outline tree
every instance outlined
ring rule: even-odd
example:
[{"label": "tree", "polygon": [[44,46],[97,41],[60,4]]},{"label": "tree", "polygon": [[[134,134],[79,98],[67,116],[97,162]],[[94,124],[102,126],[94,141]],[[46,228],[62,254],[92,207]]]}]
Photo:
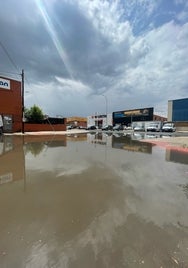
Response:
[{"label": "tree", "polygon": [[26,121],[34,123],[41,123],[42,120],[44,120],[44,115],[42,111],[38,106],[34,105],[29,109],[25,108],[24,111],[25,116],[26,120]]}]

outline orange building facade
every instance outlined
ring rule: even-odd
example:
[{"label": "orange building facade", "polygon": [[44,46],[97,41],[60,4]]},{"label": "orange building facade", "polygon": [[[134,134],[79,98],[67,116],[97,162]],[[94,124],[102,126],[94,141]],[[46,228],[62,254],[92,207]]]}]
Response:
[{"label": "orange building facade", "polygon": [[0,115],[2,116],[3,120],[3,131],[6,132],[20,132],[22,129],[22,103],[21,86],[21,82],[16,80],[10,79],[11,78],[0,77]]}]

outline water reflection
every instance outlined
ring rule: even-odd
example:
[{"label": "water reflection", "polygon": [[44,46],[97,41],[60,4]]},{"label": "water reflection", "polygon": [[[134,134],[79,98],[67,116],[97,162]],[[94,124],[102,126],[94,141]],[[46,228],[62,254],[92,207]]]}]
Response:
[{"label": "water reflection", "polygon": [[[0,226],[0,267],[69,267],[135,267],[162,267],[169,268],[178,266],[187,267],[188,257],[188,200],[185,194],[187,188],[178,185],[187,185],[187,166],[165,161],[165,151],[155,146],[147,145],[143,147],[136,138],[129,135],[119,137],[99,132],[95,135],[58,136],[50,137],[5,137],[1,142],[0,175],[12,173],[12,183],[4,183],[0,188],[0,213],[1,217]],[[22,186],[23,178],[27,186],[25,191]]]},{"label": "water reflection", "polygon": [[[123,149],[125,150],[138,152],[147,153],[151,154],[152,152],[152,144],[139,141],[136,139],[135,138],[135,137],[138,138],[138,136],[132,135],[133,136],[127,135],[126,136],[122,136],[116,137],[118,136],[113,136],[112,143],[112,147],[114,148]],[[141,139],[143,138],[140,134],[139,137],[139,139]]]},{"label": "water reflection", "polygon": [[138,138],[138,133],[129,135],[130,134],[124,135],[120,133],[109,133],[109,134],[102,132],[100,132],[95,134],[90,135],[89,133],[88,137],[88,141],[94,144],[97,144],[109,146],[113,148],[127,150],[127,151],[131,151],[147,153],[152,153],[152,144],[139,141],[141,139],[145,136],[141,135],[140,133]]},{"label": "water reflection", "polygon": [[19,137],[9,136],[5,137],[2,137],[0,144],[1,151],[0,158],[0,184],[2,184],[18,180],[20,180],[24,179],[24,174],[25,160],[23,148],[23,139]]},{"label": "water reflection", "polygon": [[169,161],[178,163],[187,164],[188,164],[188,153],[186,152],[175,150],[166,149],[166,160]]}]

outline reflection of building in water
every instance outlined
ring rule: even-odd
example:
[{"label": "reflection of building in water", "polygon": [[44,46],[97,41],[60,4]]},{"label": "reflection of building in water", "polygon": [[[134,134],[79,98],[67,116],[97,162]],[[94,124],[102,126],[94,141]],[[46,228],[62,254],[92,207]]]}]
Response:
[{"label": "reflection of building in water", "polygon": [[5,136],[7,137],[3,136],[0,136],[0,155],[4,154],[6,152],[13,150],[13,147],[12,136]]},{"label": "reflection of building in water", "polygon": [[117,137],[113,135],[112,142],[112,148],[122,149],[130,151],[140,152],[147,153],[151,154],[152,152],[152,144],[143,142],[137,140],[133,140],[131,136],[123,136]]},{"label": "reflection of building in water", "polygon": [[23,145],[23,137],[9,136],[4,136],[0,143],[1,143],[0,162],[0,184],[1,184],[17,180],[21,180],[24,179],[25,158],[24,156]]},{"label": "reflection of building in water", "polygon": [[24,139],[24,145],[26,154],[30,152],[33,155],[39,155],[45,148],[45,150],[49,147],[66,147],[67,143],[66,144],[67,139],[66,135],[57,135],[51,136],[53,135],[40,136],[25,136]]},{"label": "reflection of building in water", "polygon": [[87,141],[94,144],[98,144],[105,145],[111,147],[112,141],[112,135],[108,135],[107,133],[99,132],[97,133],[88,133],[87,136]]},{"label": "reflection of building in water", "polygon": [[138,141],[133,139],[133,136],[129,135],[124,136],[118,133],[110,134],[108,135],[107,133],[99,132],[97,133],[92,133],[94,134],[88,133],[88,142],[95,144],[107,145],[109,147],[120,149],[122,149],[132,151],[147,153],[152,153],[152,144]]},{"label": "reflection of building in water", "polygon": [[177,162],[177,163],[188,164],[188,153],[179,151],[178,150],[174,150],[166,149],[166,161]]},{"label": "reflection of building in water", "polygon": [[25,154],[30,153],[34,155],[38,155],[45,149],[49,147],[55,147],[66,146],[66,135],[61,136],[57,135],[53,136],[50,135],[48,136],[3,136],[0,141],[0,184],[6,183],[12,181],[25,179]]},{"label": "reflection of building in water", "polygon": [[79,134],[74,134],[66,135],[67,142],[68,141],[86,141],[87,139],[87,133],[83,133]]},{"label": "reflection of building in water", "polygon": [[30,143],[44,143],[49,145],[50,144],[55,141],[62,142],[62,145],[63,143],[65,147],[66,145],[66,135],[40,135],[32,136],[34,135],[29,135],[24,137],[24,142],[25,144]]}]

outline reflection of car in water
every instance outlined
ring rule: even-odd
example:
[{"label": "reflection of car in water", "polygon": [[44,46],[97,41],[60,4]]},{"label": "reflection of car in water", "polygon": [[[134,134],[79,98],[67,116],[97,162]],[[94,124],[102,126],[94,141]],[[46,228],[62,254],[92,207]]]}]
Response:
[{"label": "reflection of car in water", "polygon": [[0,136],[0,155],[3,154],[4,148],[3,136]]},{"label": "reflection of car in water", "polygon": [[146,134],[146,136],[144,137],[149,138],[153,138],[162,137],[160,135],[154,134]]},{"label": "reflection of car in water", "polygon": [[115,133],[113,133],[113,137],[114,136],[118,138],[121,137],[121,134]]},{"label": "reflection of car in water", "polygon": [[176,131],[176,127],[175,127],[174,123],[165,123],[162,128],[162,132],[175,132]]},{"label": "reflection of car in water", "polygon": [[3,120],[1,114],[0,117],[0,136],[3,132]]},{"label": "reflection of car in water", "polygon": [[145,133],[133,133],[132,135],[132,139],[135,140],[144,139],[144,137]]}]

